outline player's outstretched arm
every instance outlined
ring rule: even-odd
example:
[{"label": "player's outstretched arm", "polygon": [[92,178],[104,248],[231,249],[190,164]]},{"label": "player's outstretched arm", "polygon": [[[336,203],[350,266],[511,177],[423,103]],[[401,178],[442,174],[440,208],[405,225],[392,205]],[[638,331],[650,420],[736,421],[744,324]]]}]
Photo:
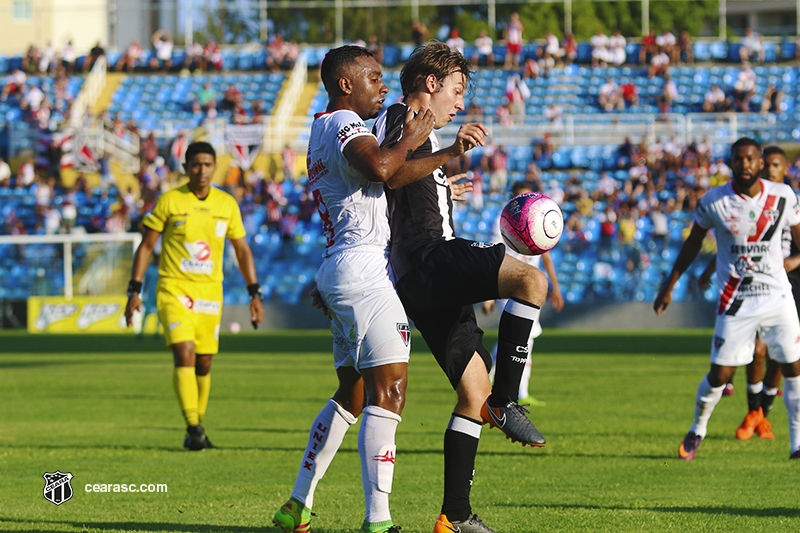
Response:
[{"label": "player's outstretched arm", "polygon": [[251,297],[249,308],[251,316],[251,322],[255,329],[263,321],[264,313],[263,303],[262,305],[260,287],[257,280],[257,275],[252,252],[245,237],[235,239],[231,239],[241,272],[247,284],[248,291]]},{"label": "player's outstretched arm", "polygon": [[672,291],[679,278],[691,264],[697,256],[701,249],[703,240],[708,230],[703,228],[695,223],[679,254],[671,271],[661,288],[654,303],[654,309],[657,315],[661,315],[668,307],[671,303],[672,299]]},{"label": "player's outstretched arm", "polygon": [[556,312],[560,312],[564,306],[564,300],[560,290],[560,286],[554,263],[549,252],[545,252],[542,256],[542,264],[552,284],[553,288],[550,297],[553,306]]},{"label": "player's outstretched arm", "polygon": [[350,164],[355,168],[367,179],[373,182],[387,183],[405,163],[416,148],[423,144],[433,130],[434,122],[434,115],[429,109],[412,117],[411,112],[406,116],[403,137],[394,146],[381,148],[376,139],[371,136],[363,136],[352,139],[344,148],[344,155]]},{"label": "player's outstretched arm", "polygon": [[698,280],[698,284],[702,290],[707,290],[711,283],[711,278],[716,269],[716,256],[714,256],[709,263],[706,268],[701,275]]},{"label": "player's outstretched arm", "polygon": [[456,140],[450,147],[442,149],[432,154],[408,160],[386,184],[391,188],[398,188],[423,178],[452,159],[459,156],[477,146],[484,146],[488,131],[484,125],[479,123],[469,123],[461,125]]},{"label": "player's outstretched arm", "polygon": [[126,324],[130,327],[132,323],[133,312],[141,308],[141,296],[142,282],[146,269],[150,262],[153,250],[161,234],[148,228],[145,231],[143,238],[134,255],[131,278],[128,289],[128,299],[125,312]]}]

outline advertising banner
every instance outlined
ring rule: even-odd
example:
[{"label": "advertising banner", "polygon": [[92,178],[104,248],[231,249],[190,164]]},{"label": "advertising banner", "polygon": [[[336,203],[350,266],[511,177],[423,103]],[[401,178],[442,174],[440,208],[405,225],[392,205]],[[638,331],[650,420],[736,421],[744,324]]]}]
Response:
[{"label": "advertising banner", "polygon": [[75,297],[68,300],[62,297],[32,297],[28,299],[28,331],[32,333],[119,333],[132,332],[126,327],[124,313],[127,300],[125,296],[113,296],[109,297]]}]

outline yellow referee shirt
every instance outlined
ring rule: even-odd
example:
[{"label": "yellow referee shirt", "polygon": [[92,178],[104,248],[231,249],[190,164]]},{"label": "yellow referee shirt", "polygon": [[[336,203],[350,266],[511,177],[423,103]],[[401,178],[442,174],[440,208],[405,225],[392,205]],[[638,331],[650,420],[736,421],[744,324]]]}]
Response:
[{"label": "yellow referee shirt", "polygon": [[162,233],[162,252],[159,263],[159,277],[198,282],[219,282],[223,280],[222,263],[224,252],[225,238],[236,239],[246,236],[239,207],[235,199],[226,192],[212,187],[207,197],[201,201],[184,185],[161,195],[154,208],[145,215],[143,223],[147,228]]}]

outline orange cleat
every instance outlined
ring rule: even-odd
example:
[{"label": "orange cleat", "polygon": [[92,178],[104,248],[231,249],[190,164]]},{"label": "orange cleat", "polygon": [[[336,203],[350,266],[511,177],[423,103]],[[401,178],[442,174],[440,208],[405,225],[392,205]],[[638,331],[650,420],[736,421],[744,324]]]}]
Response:
[{"label": "orange cleat", "polygon": [[761,422],[756,426],[755,431],[759,438],[766,439],[774,439],[776,438],[774,434],[771,430],[773,425],[764,417]]},{"label": "orange cleat", "polygon": [[764,419],[762,408],[757,409],[749,411],[742,423],[736,430],[736,438],[740,440],[749,440],[752,436],[756,428]]}]

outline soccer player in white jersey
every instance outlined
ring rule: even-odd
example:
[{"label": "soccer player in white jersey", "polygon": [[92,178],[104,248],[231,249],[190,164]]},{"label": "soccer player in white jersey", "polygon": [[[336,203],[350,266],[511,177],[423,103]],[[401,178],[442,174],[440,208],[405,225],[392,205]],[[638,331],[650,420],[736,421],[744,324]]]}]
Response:
[{"label": "soccer player in white jersey", "polygon": [[391,492],[395,457],[395,433],[405,401],[410,334],[406,315],[388,274],[389,229],[384,183],[393,188],[404,184],[393,177],[406,160],[406,156],[427,139],[434,125],[431,112],[406,117],[407,136],[393,148],[382,148],[363,121],[378,115],[387,93],[380,66],[364,47],[345,46],[328,51],[321,65],[321,76],[330,100],[326,111],[315,116],[310,136],[307,162],[310,188],[322,220],[328,244],[317,278],[318,295],[314,305],[323,308],[332,320],[334,363],[339,381],[338,390],[314,420],[291,498],[274,515],[273,523],[284,532],[308,533],[315,488],[333,459],[348,428],[364,413],[358,440],[367,513],[361,530],[366,533],[395,533],[399,528],[392,523],[387,495]]},{"label": "soccer player in white jersey", "polygon": [[800,205],[797,197],[789,186],[760,179],[764,164],[759,143],[749,138],[742,138],[732,145],[733,182],[712,189],[704,195],[699,204],[695,223],[654,303],[654,310],[659,315],[670,306],[674,284],[696,258],[708,229],[714,229],[717,237],[717,282],[720,288],[720,297],[711,352],[711,368],[697,389],[694,422],[678,449],[680,459],[693,460],[699,446],[706,435],[708,420],[721,397],[725,384],[736,367],[752,362],[756,333],[765,342],[773,359],[781,364],[785,380],[784,400],[788,414],[790,442],[790,458],[800,458],[800,321],[792,296],[792,289],[785,270],[781,240],[784,227],[790,227],[795,241],[800,243]]},{"label": "soccer player in white jersey", "polygon": [[[540,262],[552,283],[552,291],[549,296],[552,304],[557,313],[564,308],[564,300],[560,290],[560,286],[554,263],[548,251],[541,255],[525,256],[517,253],[508,248],[506,253],[539,269]],[[528,337],[528,355],[520,382],[518,395],[520,404],[525,404],[535,406],[545,406],[546,402],[537,400],[530,395],[529,387],[531,372],[531,356],[533,348],[534,339],[539,337],[543,332],[540,322],[536,321]],[[533,192],[529,184],[525,182],[517,182],[512,187],[512,198],[524,193]],[[495,307],[495,301],[500,309],[504,308],[507,300],[489,300],[483,303],[483,310],[485,314],[491,313]],[[493,229],[493,242],[502,243],[498,216]],[[498,345],[496,343],[491,353],[493,365],[496,361]],[[489,377],[494,378],[494,367]]]},{"label": "soccer player in white jersey", "polygon": [[[736,437],[741,440],[749,440],[755,432],[760,438],[774,439],[775,435],[771,431],[772,425],[767,419],[777,395],[781,377],[780,365],[768,356],[767,345],[757,337],[755,346],[753,362],[747,365],[747,388],[748,412],[743,421],[736,431]],[[787,226],[783,231],[782,242],[785,268],[791,285],[796,307],[800,308],[800,251],[793,241],[790,230]],[[785,152],[777,146],[769,146],[764,149],[763,156],[765,162],[764,177],[773,182],[784,183],[789,170],[789,164]],[[713,258],[699,280],[702,289],[707,288],[717,263]],[[763,366],[766,360],[766,372]]]}]

